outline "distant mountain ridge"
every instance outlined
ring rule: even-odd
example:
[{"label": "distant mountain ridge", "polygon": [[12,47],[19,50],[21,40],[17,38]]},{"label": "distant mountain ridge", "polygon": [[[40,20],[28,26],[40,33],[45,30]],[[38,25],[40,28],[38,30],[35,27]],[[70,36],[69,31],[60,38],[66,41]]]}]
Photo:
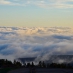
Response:
[{"label": "distant mountain ridge", "polygon": [[28,57],[29,58],[19,58],[17,59],[24,63],[27,62],[34,61],[35,59],[35,57],[30,57],[32,58]]},{"label": "distant mountain ridge", "polygon": [[[73,63],[73,55],[52,55],[48,58],[49,59],[44,61],[47,63]],[[35,61],[36,57],[32,57],[30,58],[18,58],[18,60],[19,60],[24,63],[24,62],[28,62]]]},{"label": "distant mountain ridge", "polygon": [[48,62],[59,63],[73,63],[73,55],[54,55],[50,56],[49,60],[48,61]]}]

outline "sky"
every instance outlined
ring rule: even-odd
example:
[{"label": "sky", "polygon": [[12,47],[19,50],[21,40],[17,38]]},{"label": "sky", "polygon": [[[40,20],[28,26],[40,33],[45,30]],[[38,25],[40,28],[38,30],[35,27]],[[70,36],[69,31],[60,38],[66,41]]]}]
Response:
[{"label": "sky", "polygon": [[15,26],[28,27],[42,27],[57,26],[68,27],[72,27],[73,25],[73,0],[0,0],[0,26],[9,26],[7,27],[11,26]]},{"label": "sky", "polygon": [[73,40],[73,7],[73,0],[0,0],[0,58],[6,59],[13,60],[17,58],[24,57],[37,57],[36,60],[47,60],[47,57],[50,55],[55,55],[53,54],[60,55],[73,55],[73,44],[72,46]]}]

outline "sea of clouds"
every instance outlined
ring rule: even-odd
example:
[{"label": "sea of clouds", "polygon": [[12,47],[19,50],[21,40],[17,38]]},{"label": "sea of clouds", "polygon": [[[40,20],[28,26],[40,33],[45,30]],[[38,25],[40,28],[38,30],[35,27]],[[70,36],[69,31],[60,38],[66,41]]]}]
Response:
[{"label": "sea of clouds", "polygon": [[48,60],[50,54],[51,55],[73,55],[73,29],[68,27],[30,27],[32,28],[24,27],[0,27],[0,59],[6,59],[14,61],[13,60],[15,59],[25,57],[23,58],[32,57],[36,57],[35,61],[36,60],[44,60],[42,61]]}]

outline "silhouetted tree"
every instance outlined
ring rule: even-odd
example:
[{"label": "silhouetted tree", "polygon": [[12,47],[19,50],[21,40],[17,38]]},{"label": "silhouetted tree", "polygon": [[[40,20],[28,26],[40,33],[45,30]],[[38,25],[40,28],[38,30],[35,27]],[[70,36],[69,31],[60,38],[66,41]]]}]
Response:
[{"label": "silhouetted tree", "polygon": [[40,60],[38,66],[41,67],[42,67],[42,62]]},{"label": "silhouetted tree", "polygon": [[21,67],[23,65],[21,63],[15,60],[14,61],[13,63],[15,67]]},{"label": "silhouetted tree", "polygon": [[29,63],[27,63],[27,67],[30,67],[32,65]]},{"label": "silhouetted tree", "polygon": [[45,67],[46,67],[46,65],[44,61],[43,60],[42,66]]},{"label": "silhouetted tree", "polygon": [[14,60],[13,64],[16,65],[16,60]]},{"label": "silhouetted tree", "polygon": [[34,67],[34,63],[32,61],[31,66]]},{"label": "silhouetted tree", "polygon": [[17,61],[16,63],[16,67],[21,67],[23,65],[21,63]]},{"label": "silhouetted tree", "polygon": [[26,67],[27,66],[25,62],[23,66],[24,67]]}]

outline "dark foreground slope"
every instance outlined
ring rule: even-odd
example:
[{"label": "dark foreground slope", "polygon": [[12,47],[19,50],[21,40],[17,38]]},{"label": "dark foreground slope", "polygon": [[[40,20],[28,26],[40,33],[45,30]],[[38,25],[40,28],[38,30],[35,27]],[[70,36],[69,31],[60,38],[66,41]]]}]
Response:
[{"label": "dark foreground slope", "polygon": [[20,69],[14,70],[7,72],[10,73],[73,73],[73,70],[71,69],[53,69],[41,68],[37,68],[33,69],[29,68],[24,68]]}]

